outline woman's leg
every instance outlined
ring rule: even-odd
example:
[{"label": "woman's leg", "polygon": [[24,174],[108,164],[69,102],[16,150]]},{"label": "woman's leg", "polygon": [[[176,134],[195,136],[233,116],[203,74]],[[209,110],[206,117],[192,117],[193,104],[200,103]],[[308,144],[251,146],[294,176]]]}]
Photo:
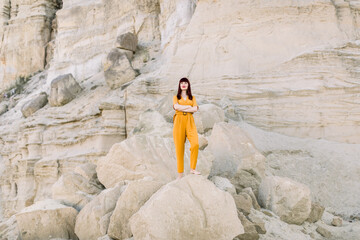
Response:
[{"label": "woman's leg", "polygon": [[[197,162],[199,147],[198,135],[197,131],[193,117],[192,117],[188,123],[186,130],[186,134],[188,139],[189,139],[190,145],[190,168],[193,170],[195,170]],[[194,171],[197,173],[200,173],[196,171]],[[195,172],[193,171],[189,170],[192,172]]]},{"label": "woman's leg", "polygon": [[184,120],[180,116],[176,116],[175,118],[173,131],[173,135],[176,153],[177,163],[177,169],[178,173],[183,173],[184,171],[184,157],[185,139],[186,141],[185,134],[186,134],[185,130],[185,126],[187,126],[181,121]]}]

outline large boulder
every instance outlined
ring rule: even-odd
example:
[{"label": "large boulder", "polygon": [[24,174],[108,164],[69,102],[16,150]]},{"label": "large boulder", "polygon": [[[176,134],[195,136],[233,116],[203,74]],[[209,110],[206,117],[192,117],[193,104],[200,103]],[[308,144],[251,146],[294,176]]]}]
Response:
[{"label": "large boulder", "polygon": [[199,133],[204,133],[213,128],[214,124],[221,122],[224,122],[225,118],[224,111],[219,107],[213,104],[202,104],[201,107],[201,111],[199,107],[198,113],[194,115],[194,116],[196,127]]},{"label": "large boulder", "polygon": [[31,115],[35,112],[40,109],[47,104],[48,100],[47,98],[47,94],[44,92],[42,92],[27,102],[22,106],[21,111],[24,117],[27,117]]},{"label": "large boulder", "polygon": [[311,210],[311,200],[310,189],[305,185],[295,181],[286,177],[272,176],[267,176],[262,182],[259,187],[259,195],[258,193],[259,204],[263,207],[272,211],[278,215],[282,221],[292,224],[301,224],[309,217]]},{"label": "large boulder", "polygon": [[180,179],[173,181],[162,187],[130,218],[130,222],[131,230],[135,239],[141,240],[146,239],[150,236],[154,239],[165,239],[182,240],[195,239],[202,240],[215,239],[219,240],[231,239],[240,234],[244,233],[243,227],[238,217],[235,202],[230,194],[219,189],[209,180],[203,176],[195,175],[188,175]]},{"label": "large boulder", "polygon": [[[119,143],[114,144],[109,151],[107,155],[99,159],[96,170],[100,181],[106,188],[112,187],[118,182],[126,180],[134,180],[141,179],[147,176],[151,177],[156,181],[167,183],[173,180],[177,177],[177,164],[176,159],[175,146],[172,138],[166,138],[158,136],[135,135]],[[197,165],[197,169],[204,175],[208,175],[213,157],[210,152],[203,150],[205,151],[199,151]],[[184,171],[188,171],[190,168],[188,151],[185,152],[187,153],[184,157]],[[188,149],[188,145],[184,146]]]},{"label": "large boulder", "polygon": [[116,40],[116,47],[119,48],[135,52],[137,47],[138,41],[137,36],[134,34],[130,32],[127,32],[127,33],[119,35]]},{"label": "large boulder", "polygon": [[51,83],[50,95],[49,95],[48,99],[51,106],[61,106],[66,104],[76,98],[77,94],[81,92],[82,91],[82,87],[76,81],[71,73],[67,74],[61,75],[54,79]]},{"label": "large boulder", "polygon": [[265,167],[266,159],[255,147],[253,142],[242,129],[235,125],[235,124],[223,122],[215,123],[208,141],[209,147],[215,158],[210,173],[211,176],[216,175],[222,176],[228,178],[237,189],[240,190],[247,187],[251,187],[257,195],[258,186],[265,174]]},{"label": "large boulder", "polygon": [[126,53],[120,49],[114,47],[109,53],[103,63],[104,73],[105,79],[107,84],[111,89],[115,89],[132,80],[138,75],[133,68]]},{"label": "large boulder", "polygon": [[140,209],[140,207],[163,185],[159,182],[148,180],[139,180],[135,181],[131,181],[126,188],[117,201],[116,206],[111,216],[108,231],[109,236],[115,239],[123,239],[130,238],[132,235],[129,223],[129,218]]},{"label": "large boulder", "polygon": [[111,215],[116,205],[117,200],[126,187],[125,182],[122,182],[111,188],[104,190],[89,203],[83,207],[76,218],[75,228],[75,232],[77,236],[81,239],[96,239],[107,234],[107,230],[108,228]]},{"label": "large boulder", "polygon": [[37,202],[35,204],[25,208],[19,213],[16,214],[16,219],[19,231],[20,231],[21,239],[26,240],[40,239],[63,238],[67,239],[69,238],[75,240],[79,238],[75,235],[74,230],[75,220],[78,213],[76,209],[61,204],[55,200],[51,199],[45,199],[45,200]]},{"label": "large boulder", "polygon": [[90,181],[81,175],[77,173],[72,172],[70,173],[64,173],[52,187],[52,198],[59,200],[64,204],[72,206],[79,211],[97,195],[103,190],[103,186],[99,184],[95,181],[91,180]]}]

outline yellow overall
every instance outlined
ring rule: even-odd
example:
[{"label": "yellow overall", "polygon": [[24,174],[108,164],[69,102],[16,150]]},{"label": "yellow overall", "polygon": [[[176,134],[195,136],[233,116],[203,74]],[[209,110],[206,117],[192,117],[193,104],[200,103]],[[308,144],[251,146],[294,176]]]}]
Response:
[{"label": "yellow overall", "polygon": [[[177,169],[179,173],[184,172],[184,150],[185,146],[186,138],[187,137],[190,143],[190,165],[191,169],[195,169],[197,161],[199,146],[198,139],[198,135],[193,116],[193,113],[187,112],[182,112],[175,109],[175,113],[173,117],[173,125],[174,123],[173,132],[173,136],[176,150],[177,164]],[[182,96],[178,101],[176,94],[173,97],[173,105],[177,103],[181,105],[185,105],[198,106],[195,97],[191,100],[187,97],[185,101]]]}]

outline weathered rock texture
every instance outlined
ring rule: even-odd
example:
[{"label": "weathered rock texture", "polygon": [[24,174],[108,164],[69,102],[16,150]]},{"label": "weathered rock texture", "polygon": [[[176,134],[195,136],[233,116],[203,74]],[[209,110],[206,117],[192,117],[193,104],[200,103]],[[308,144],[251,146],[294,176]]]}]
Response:
[{"label": "weathered rock texture", "polygon": [[[147,178],[167,184],[176,178],[175,149],[172,140],[172,97],[177,89],[178,80],[184,76],[189,78],[200,109],[194,116],[199,132],[199,149],[198,168],[205,176],[227,177],[233,186],[222,189],[239,195],[238,202],[251,203],[244,190],[252,199],[253,208],[241,208],[250,222],[253,215],[264,220],[268,231],[259,234],[259,239],[321,239],[314,223],[305,222],[300,227],[285,223],[272,211],[252,212],[256,206],[257,187],[264,176],[289,177],[308,186],[313,194],[311,199],[343,219],[343,226],[323,226],[319,219],[316,224],[330,232],[333,238],[348,240],[359,235],[358,225],[346,220],[358,218],[360,201],[359,157],[360,141],[359,77],[360,47],[360,9],[358,1],[348,0],[281,1],[277,0],[244,1],[232,0],[107,0],[48,0],[36,1],[0,0],[0,141],[0,213],[1,239],[16,236],[13,225],[17,224],[11,216],[39,201],[54,197],[78,209],[90,208],[103,186],[99,183],[92,185],[96,172],[88,168],[74,169],[88,163],[96,165],[100,180],[107,189],[122,181],[138,181]],[[20,108],[44,91],[50,97],[52,79],[70,73],[82,89],[72,100],[55,106],[49,103],[24,119]],[[104,71],[108,54],[116,47],[128,61],[124,69],[137,72],[126,79],[115,79],[114,90],[108,86]],[[111,212],[118,200],[115,196],[110,207],[103,207],[97,222],[93,236],[110,239],[106,228],[111,224]],[[189,171],[189,142],[186,141],[185,171]],[[142,230],[133,230],[133,235],[140,234]]]}]

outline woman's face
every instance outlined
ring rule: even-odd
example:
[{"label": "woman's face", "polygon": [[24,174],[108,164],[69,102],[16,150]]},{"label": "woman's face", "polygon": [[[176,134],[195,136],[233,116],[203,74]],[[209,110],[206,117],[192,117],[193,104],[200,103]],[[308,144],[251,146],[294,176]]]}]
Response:
[{"label": "woman's face", "polygon": [[180,85],[181,90],[187,90],[188,86],[188,82],[181,82]]}]

